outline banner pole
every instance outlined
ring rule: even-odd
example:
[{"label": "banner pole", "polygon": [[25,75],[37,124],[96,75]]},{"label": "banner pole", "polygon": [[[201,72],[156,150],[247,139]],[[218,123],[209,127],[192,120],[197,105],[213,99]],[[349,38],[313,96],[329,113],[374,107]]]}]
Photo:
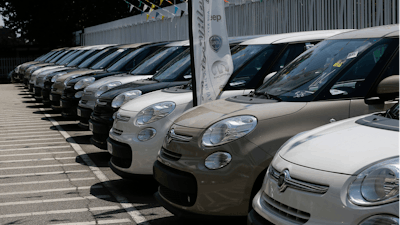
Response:
[{"label": "banner pole", "polygon": [[198,105],[197,96],[197,91],[196,78],[195,69],[194,50],[193,30],[193,17],[192,0],[188,0],[188,9],[189,29],[189,33],[190,53],[191,65],[192,81],[192,85],[193,103],[193,107],[197,106]]}]

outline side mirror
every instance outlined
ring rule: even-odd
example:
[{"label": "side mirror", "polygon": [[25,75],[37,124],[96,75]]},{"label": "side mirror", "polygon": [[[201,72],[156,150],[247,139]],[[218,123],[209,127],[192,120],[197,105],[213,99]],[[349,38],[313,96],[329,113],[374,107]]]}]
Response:
[{"label": "side mirror", "polygon": [[384,79],[378,84],[376,92],[379,95],[385,95],[389,94],[394,95],[399,93],[399,75],[393,75]]},{"label": "side mirror", "polygon": [[264,77],[263,83],[267,82],[268,80],[274,76],[277,72],[277,71],[269,73],[265,78]]},{"label": "side mirror", "polygon": [[246,81],[242,80],[238,80],[240,81],[231,82],[230,85],[232,87],[242,86],[246,84]]},{"label": "side mirror", "polygon": [[191,79],[192,77],[192,75],[184,75],[184,79]]}]

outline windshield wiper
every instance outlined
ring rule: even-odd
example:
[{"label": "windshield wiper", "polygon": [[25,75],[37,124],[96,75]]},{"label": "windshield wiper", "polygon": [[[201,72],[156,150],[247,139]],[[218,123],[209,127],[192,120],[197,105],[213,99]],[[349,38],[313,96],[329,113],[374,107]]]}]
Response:
[{"label": "windshield wiper", "polygon": [[278,101],[278,102],[282,101],[282,99],[275,95],[269,94],[266,92],[264,92],[263,95],[267,97],[269,99],[274,99]]}]

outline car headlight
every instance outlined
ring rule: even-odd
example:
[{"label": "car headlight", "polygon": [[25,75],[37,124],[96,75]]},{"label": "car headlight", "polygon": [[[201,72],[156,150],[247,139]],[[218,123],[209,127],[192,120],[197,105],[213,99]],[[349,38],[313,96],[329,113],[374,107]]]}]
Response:
[{"label": "car headlight", "polygon": [[114,82],[112,82],[104,85],[102,86],[96,91],[95,95],[96,99],[98,97],[105,92],[111,89],[120,85],[122,85],[122,83],[118,81]]},{"label": "car headlight", "polygon": [[371,217],[370,217],[360,223],[360,225],[386,225],[384,224],[391,225],[399,225],[399,218],[394,216],[388,215],[376,215]]},{"label": "car headlight", "polygon": [[203,146],[214,146],[221,145],[242,137],[249,133],[256,127],[257,123],[257,119],[253,116],[238,116],[236,117],[229,118],[218,122],[209,127],[203,135],[202,142]]},{"label": "car headlight", "polygon": [[65,79],[64,84],[65,87],[69,81],[79,76],[81,76],[81,74],[78,74],[71,76]]},{"label": "car headlight", "polygon": [[131,91],[125,92],[117,96],[112,102],[111,106],[114,108],[118,108],[120,107],[127,102],[142,95],[142,92],[139,90],[135,90]]},{"label": "car headlight", "polygon": [[77,90],[84,88],[95,82],[95,78],[93,77],[88,77],[86,78],[85,78],[81,80],[80,80],[75,84],[74,89]]},{"label": "car headlight", "polygon": [[157,103],[147,107],[139,112],[135,120],[135,125],[142,125],[151,123],[156,121],[167,116],[168,115],[175,109],[176,105],[175,103],[170,101],[165,101],[167,102],[163,102]]},{"label": "car headlight", "polygon": [[142,130],[141,130],[138,135],[138,140],[143,141],[147,141],[153,138],[156,134],[156,130],[153,128],[146,128]]},{"label": "car headlight", "polygon": [[78,91],[80,92],[76,92],[74,96],[76,98],[81,98],[83,95],[83,91]]},{"label": "car headlight", "polygon": [[399,199],[399,158],[395,157],[376,164],[370,167],[359,174],[356,179],[350,185],[348,189],[348,197],[351,202],[357,205],[364,206],[371,206],[384,204],[400,200]]},{"label": "car headlight", "polygon": [[219,169],[224,167],[230,163],[232,159],[232,157],[229,153],[225,152],[215,152],[207,157],[205,160],[205,167],[209,169],[214,170]]},{"label": "car headlight", "polygon": [[58,78],[63,75],[67,73],[68,72],[59,72],[61,73],[57,73],[52,77],[51,82],[55,83]]}]

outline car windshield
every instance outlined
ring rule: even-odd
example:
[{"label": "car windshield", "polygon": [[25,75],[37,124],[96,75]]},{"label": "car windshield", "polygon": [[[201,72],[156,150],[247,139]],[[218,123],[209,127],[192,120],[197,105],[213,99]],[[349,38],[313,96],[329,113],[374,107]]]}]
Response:
[{"label": "car windshield", "polygon": [[50,62],[59,55],[62,54],[64,54],[62,53],[66,51],[64,50],[60,50],[62,51],[59,51],[53,54],[46,59],[45,62]]},{"label": "car windshield", "polygon": [[131,73],[133,75],[151,75],[157,72],[156,70],[160,69],[161,67],[165,65],[166,62],[165,62],[168,57],[174,57],[178,55],[184,50],[188,47],[178,46],[174,46],[176,47],[166,47],[161,49],[155,53],[148,57],[148,59],[142,61]]},{"label": "car windshield", "polygon": [[84,52],[81,50],[77,50],[71,54],[67,57],[65,57],[62,61],[61,60],[59,64],[61,65],[65,65],[72,61],[72,60]]},{"label": "car windshield", "polygon": [[[272,78],[261,86],[255,93],[258,95],[262,95],[273,96],[290,101],[301,101],[307,97],[313,96],[320,89],[337,75],[340,71],[364,52],[368,48],[379,41],[381,39],[346,39],[344,40],[326,40],[318,44],[313,48],[303,53],[280,71]],[[382,55],[384,50],[382,49]]]},{"label": "car windshield", "polygon": [[232,53],[231,51],[234,68],[234,72],[235,71],[239,68],[240,68],[250,59],[267,47],[271,45],[240,45],[236,48],[232,49]]},{"label": "car windshield", "polygon": [[116,51],[108,55],[104,58],[91,67],[91,69],[103,69],[107,67],[110,63],[118,57],[122,55],[120,54],[125,54],[128,50],[132,50],[128,48],[129,49],[119,49]]},{"label": "car windshield", "polygon": [[142,52],[144,51],[144,48],[139,48],[128,54],[124,57],[119,60],[110,67],[107,70],[107,71],[112,72],[119,71],[128,63]]},{"label": "car windshield", "polygon": [[87,50],[82,54],[67,64],[66,66],[71,67],[79,65],[85,58],[96,51],[98,50],[92,49],[91,50]]},{"label": "car windshield", "polygon": [[68,54],[69,54],[73,53],[70,51],[66,51],[62,53],[53,58],[50,62],[50,63],[54,63],[61,59]]},{"label": "car windshield", "polygon": [[79,64],[78,68],[87,68],[94,62],[99,58],[103,56],[104,55],[108,54],[109,51],[114,51],[117,49],[107,49],[109,48],[105,49],[97,53],[84,61],[80,64]]},{"label": "car windshield", "polygon": [[190,66],[190,52],[188,48],[187,50],[182,53],[165,66],[161,68],[161,70],[156,73],[153,78],[153,80],[164,82],[172,81],[174,80],[183,73],[187,72],[189,70]]}]

